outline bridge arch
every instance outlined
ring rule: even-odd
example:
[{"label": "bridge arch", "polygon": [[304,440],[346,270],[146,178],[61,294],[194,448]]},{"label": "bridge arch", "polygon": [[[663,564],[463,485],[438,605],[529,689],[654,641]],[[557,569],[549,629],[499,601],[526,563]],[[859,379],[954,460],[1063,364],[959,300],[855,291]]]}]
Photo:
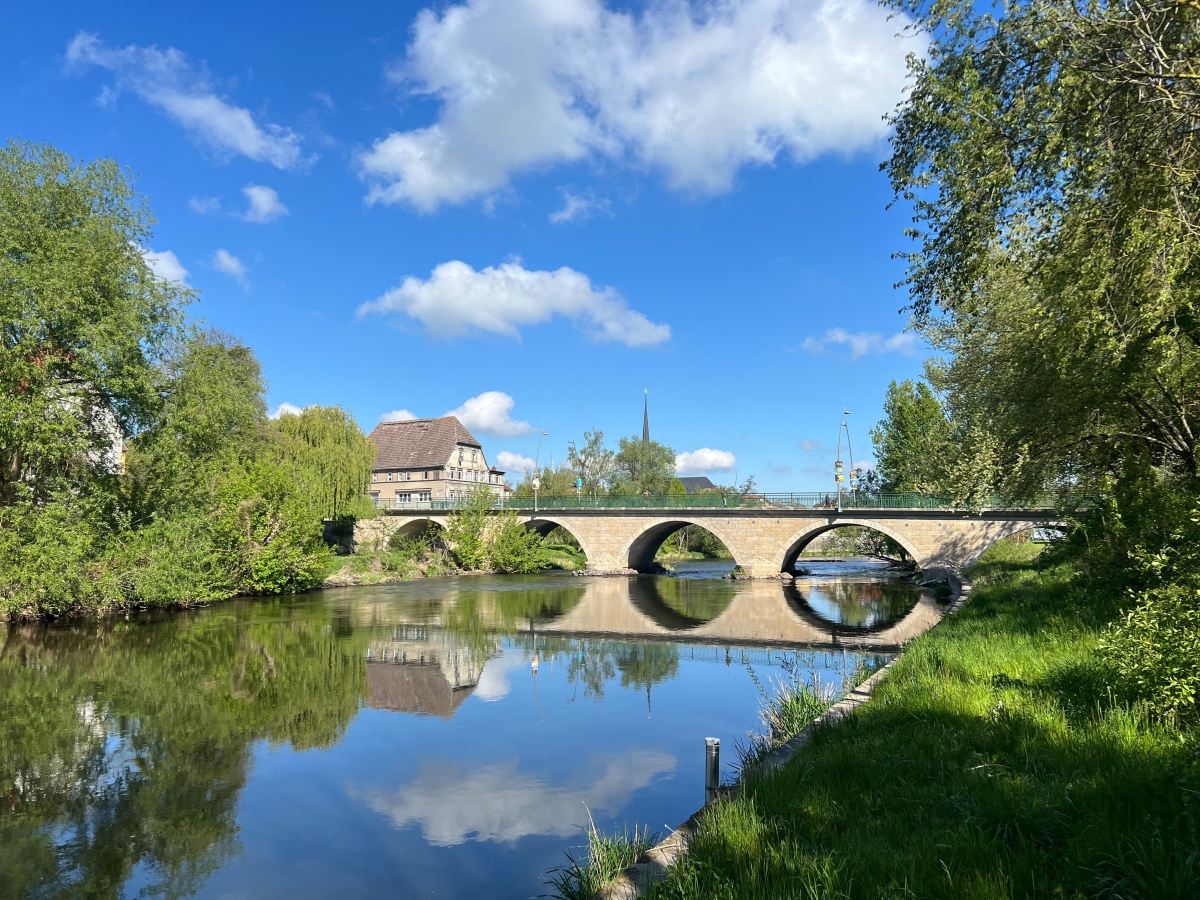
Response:
[{"label": "bridge arch", "polygon": [[989,550],[997,544],[1006,539],[1027,531],[1046,530],[1054,530],[1066,534],[1068,527],[1066,523],[1056,520],[1046,521],[1015,521],[1003,523],[988,536],[962,566],[963,570],[973,565]]},{"label": "bridge arch", "polygon": [[528,518],[524,523],[528,530],[534,531],[544,538],[557,528],[561,528],[572,536],[579,545],[585,557],[589,561],[593,559],[591,549],[581,535],[581,530],[570,517],[558,517],[539,515]]},{"label": "bridge arch", "polygon": [[656,520],[644,526],[623,549],[622,558],[628,567],[637,570],[649,569],[653,565],[656,552],[671,534],[690,525],[695,525],[709,532],[718,538],[733,555],[735,564],[740,564],[734,543],[706,518],[665,518]]},{"label": "bridge arch", "polygon": [[389,538],[398,536],[403,538],[416,537],[434,528],[444,534],[446,529],[444,523],[430,517],[411,517],[402,521],[390,531]]},{"label": "bridge arch", "polygon": [[820,534],[846,526],[857,526],[873,530],[890,538],[900,545],[917,564],[921,565],[923,561],[923,554],[917,550],[909,538],[881,521],[845,518],[813,525],[809,525],[794,534],[787,542],[779,562],[779,572],[792,573],[801,552],[805,546]]}]

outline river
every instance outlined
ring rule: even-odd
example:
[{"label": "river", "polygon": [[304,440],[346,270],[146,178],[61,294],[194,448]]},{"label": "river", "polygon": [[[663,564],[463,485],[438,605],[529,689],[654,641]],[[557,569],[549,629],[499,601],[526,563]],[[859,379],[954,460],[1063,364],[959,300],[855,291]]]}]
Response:
[{"label": "river", "polygon": [[590,814],[601,830],[641,824],[659,832],[682,821],[703,802],[703,738],[720,737],[725,764],[734,761],[733,745],[758,727],[759,690],[784,676],[784,665],[837,690],[860,666],[881,664],[898,640],[936,620],[936,601],[876,561],[804,562],[813,574],[790,584],[722,580],[731,563],[677,563],[675,577],[593,578],[558,575],[448,578],[225,603],[190,611],[7,627],[0,656],[0,894],[16,897],[92,896],[529,898],[546,892],[544,877],[581,838]]}]

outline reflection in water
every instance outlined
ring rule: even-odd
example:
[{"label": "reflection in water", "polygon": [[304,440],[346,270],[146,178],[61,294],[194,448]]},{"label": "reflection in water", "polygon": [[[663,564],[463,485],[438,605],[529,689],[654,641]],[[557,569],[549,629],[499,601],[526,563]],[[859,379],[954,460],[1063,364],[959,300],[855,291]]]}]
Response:
[{"label": "reflection in water", "polygon": [[789,603],[802,615],[843,628],[839,631],[874,631],[892,626],[908,615],[922,594],[909,583],[898,578],[888,563],[871,558],[849,558],[842,560],[827,560],[810,562],[809,577],[796,580],[794,592],[788,591]]},{"label": "reflection in water", "polygon": [[890,580],[870,581],[829,580],[810,583],[806,588],[801,588],[799,592],[803,600],[818,617],[835,624],[870,629],[889,626],[903,618],[912,609],[917,597],[910,585]]},{"label": "reflection in water", "polygon": [[[551,576],[459,579],[330,591],[281,600],[236,601],[206,609],[114,621],[7,627],[0,656],[0,895],[15,897],[361,894],[528,897],[561,857],[562,839],[591,811],[609,823],[681,821],[700,801],[703,737],[714,733],[730,743],[755,726],[757,693],[743,666],[729,663],[752,658],[760,676],[778,671],[781,648],[829,643],[832,624],[878,630],[913,606],[914,590],[871,573],[854,583],[815,576],[786,591],[776,582]],[[831,680],[857,656],[815,654],[811,666]]]},{"label": "reflection in water", "polygon": [[670,630],[680,630],[694,627],[717,618],[729,607],[737,591],[734,582],[704,578],[677,578],[639,577],[630,588],[633,603],[639,610]]},{"label": "reflection in water", "polygon": [[9,897],[110,896],[137,869],[151,873],[145,893],[179,897],[193,892],[236,851],[235,803],[245,784],[249,743],[263,739],[301,749],[330,746],[341,737],[365,693],[362,644],[336,637],[332,616],[283,613],[282,603],[265,601],[136,622],[10,627],[0,659],[0,785],[6,801],[0,809],[0,881]]},{"label": "reflection in water", "polygon": [[389,818],[399,829],[419,823],[425,841],[438,846],[451,846],[469,839],[509,843],[533,835],[566,837],[577,833],[589,810],[594,814],[620,810],[633,793],[647,786],[657,777],[675,772],[676,760],[668,754],[636,749],[607,761],[596,778],[585,785],[551,785],[540,777],[520,772],[515,758],[468,772],[453,763],[438,760],[425,763],[416,779],[393,790],[368,792],[361,795],[372,808]]}]

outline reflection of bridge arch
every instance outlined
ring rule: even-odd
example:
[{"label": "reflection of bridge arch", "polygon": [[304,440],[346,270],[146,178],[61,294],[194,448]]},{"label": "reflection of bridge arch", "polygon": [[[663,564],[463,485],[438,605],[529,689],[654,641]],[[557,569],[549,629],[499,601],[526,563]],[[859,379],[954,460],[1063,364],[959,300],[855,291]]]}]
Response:
[{"label": "reflection of bridge arch", "polygon": [[539,633],[581,637],[590,636],[618,639],[667,639],[676,641],[758,646],[796,646],[892,649],[928,629],[944,615],[945,608],[927,592],[921,592],[908,614],[881,629],[853,631],[812,614],[802,615],[798,604],[790,601],[779,581],[738,581],[735,594],[728,606],[715,618],[699,624],[648,613],[646,605],[635,600],[636,583],[642,579],[589,579],[587,590],[580,602],[561,616],[538,626]]},{"label": "reflection of bridge arch", "polygon": [[919,560],[921,556],[906,537],[878,521],[857,520],[846,518],[832,523],[806,527],[795,534],[787,543],[780,564],[779,572],[794,572],[796,563],[804,547],[816,537],[829,531],[848,526],[858,526],[871,530],[889,537],[902,547],[912,560]]},{"label": "reflection of bridge arch", "polygon": [[[837,622],[818,613],[812,604],[812,596],[818,587],[808,578],[782,585],[784,596],[793,613],[814,628],[829,633],[832,638],[853,638],[868,635],[878,635],[889,631],[905,620],[921,600],[923,594],[914,593],[906,598],[904,612],[873,624],[854,624],[846,622]],[[908,587],[908,583],[887,579],[874,582],[853,581],[857,585],[878,584],[885,591],[892,586],[903,589]],[[819,593],[827,593],[838,585],[839,581],[822,579],[819,585]]]},{"label": "reflection of bridge arch", "polygon": [[590,562],[592,558],[591,552],[585,540],[580,536],[578,527],[573,527],[571,520],[565,517],[556,518],[538,515],[529,519],[524,522],[527,529],[534,531],[544,538],[550,534],[558,526],[572,535],[580,547],[586,559]]},{"label": "reflection of bridge arch", "polygon": [[732,582],[723,580],[672,578],[639,578],[629,583],[629,598],[636,609],[660,626],[672,632],[694,629],[716,620],[726,613],[736,594],[736,588]]},{"label": "reflection of bridge arch", "polygon": [[713,527],[711,520],[700,518],[671,518],[655,520],[644,526],[631,540],[622,553],[628,567],[641,571],[649,568],[653,565],[656,552],[670,535],[681,529],[690,525],[695,525],[709,532],[718,538],[734,555],[735,564],[739,563],[734,545],[721,531]]}]

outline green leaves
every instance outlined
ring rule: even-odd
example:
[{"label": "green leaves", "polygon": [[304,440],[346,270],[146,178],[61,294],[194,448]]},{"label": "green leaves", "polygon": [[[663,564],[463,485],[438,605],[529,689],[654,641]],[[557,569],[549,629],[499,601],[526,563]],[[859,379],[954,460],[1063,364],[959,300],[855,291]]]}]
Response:
[{"label": "green leaves", "polygon": [[135,434],[154,419],[161,399],[163,358],[181,332],[183,306],[193,298],[190,290],[155,277],[142,254],[153,220],[145,199],[136,193],[129,178],[110,159],[81,164],[48,146],[10,141],[0,152],[0,504],[11,504],[26,493],[43,500],[56,490],[112,468],[106,456],[124,435]]}]

